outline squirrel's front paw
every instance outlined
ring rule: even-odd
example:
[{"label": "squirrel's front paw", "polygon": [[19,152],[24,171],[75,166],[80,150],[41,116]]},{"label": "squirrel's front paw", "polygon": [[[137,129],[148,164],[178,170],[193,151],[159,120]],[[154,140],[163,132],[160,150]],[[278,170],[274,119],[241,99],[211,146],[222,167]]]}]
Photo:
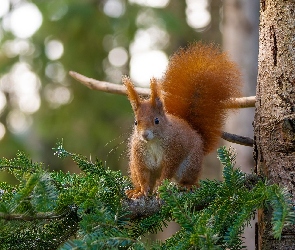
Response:
[{"label": "squirrel's front paw", "polygon": [[132,189],[130,190],[126,190],[125,193],[129,199],[137,199],[143,196],[147,196],[148,195],[148,191],[146,191],[138,189]]}]

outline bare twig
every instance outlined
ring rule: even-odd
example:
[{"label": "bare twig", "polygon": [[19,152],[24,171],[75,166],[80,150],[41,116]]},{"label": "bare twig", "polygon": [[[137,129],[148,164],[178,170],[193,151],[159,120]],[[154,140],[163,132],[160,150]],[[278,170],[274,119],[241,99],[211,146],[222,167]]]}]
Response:
[{"label": "bare twig", "polygon": [[[84,85],[91,89],[96,90],[117,94],[126,95],[126,89],[123,85],[115,84],[103,81],[99,81],[85,76],[73,71],[70,71],[69,74],[75,79]],[[230,107],[241,108],[254,107],[255,105],[255,96],[251,96],[249,97],[236,98],[231,102]],[[150,89],[146,88],[137,87],[135,88],[139,95],[146,96],[150,95]]]},{"label": "bare twig", "polygon": [[233,108],[244,108],[255,107],[256,97],[257,96],[247,96],[249,97],[234,98],[232,104],[233,104]]},{"label": "bare twig", "polygon": [[[69,74],[75,79],[84,85],[93,90],[97,90],[105,92],[117,94],[126,95],[126,90],[125,86],[117,84],[115,84],[103,81],[99,81],[92,78],[89,78],[76,72],[70,70]],[[136,91],[141,95],[146,96],[150,95],[150,89],[146,88],[135,87]]]},{"label": "bare twig", "polygon": [[230,142],[242,145],[247,146],[253,147],[254,141],[252,138],[242,136],[225,132],[222,132],[222,133],[221,137],[225,140]]}]

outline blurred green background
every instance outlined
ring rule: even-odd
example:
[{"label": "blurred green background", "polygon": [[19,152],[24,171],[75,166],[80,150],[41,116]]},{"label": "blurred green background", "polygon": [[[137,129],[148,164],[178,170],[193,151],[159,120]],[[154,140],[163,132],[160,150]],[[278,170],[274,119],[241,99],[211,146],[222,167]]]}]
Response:
[{"label": "blurred green background", "polygon": [[[73,70],[89,77],[121,84],[121,74],[128,74],[141,85],[146,84],[152,76],[162,73],[168,56],[180,46],[184,46],[189,42],[200,39],[220,43],[220,34],[219,30],[221,1],[196,1],[198,6],[194,6],[194,1],[162,0],[156,1],[132,0],[45,0],[34,1],[18,0],[1,0],[0,7],[0,157],[13,158],[18,150],[25,151],[35,161],[41,161],[53,169],[66,168],[66,170],[75,171],[75,167],[69,162],[60,160],[54,156],[52,149],[58,140],[63,139],[65,147],[70,151],[106,161],[108,166],[114,169],[122,168],[126,170],[127,158],[126,146],[133,122],[132,111],[126,97],[103,93],[88,89],[70,77],[67,72]],[[163,64],[151,70],[158,61]],[[145,59],[146,54],[150,60]]]},{"label": "blurred green background", "polygon": [[[72,70],[89,77],[114,83],[121,84],[121,75],[129,74],[136,85],[147,86],[151,76],[160,77],[164,70],[170,55],[181,46],[193,41],[201,40],[205,43],[212,42],[220,45],[240,67],[244,83],[244,95],[255,95],[257,68],[259,9],[259,0],[82,0],[0,0],[0,158],[13,158],[19,150],[26,152],[32,160],[44,162],[48,168],[74,172],[79,171],[74,163],[69,160],[61,160],[54,156],[52,149],[59,140],[63,139],[65,148],[71,152],[76,152],[93,159],[98,158],[112,169],[121,169],[126,175],[128,163],[128,138],[132,130],[133,122],[133,113],[126,97],[91,90],[71,78],[67,73]],[[252,137],[253,133],[252,125],[254,109],[248,109],[239,112],[226,126],[226,131]],[[234,145],[238,154],[237,162],[245,172],[250,172],[253,165],[252,148]],[[220,178],[221,169],[214,151],[210,157],[206,157],[203,178]],[[166,238],[177,230],[174,225],[165,230],[159,238]],[[250,228],[247,245],[249,249],[254,249],[253,234],[254,230]],[[11,181],[9,174],[1,171],[0,181]]]},{"label": "blurred green background", "polygon": [[[13,158],[18,150],[24,151],[35,161],[41,161],[51,169],[63,169],[67,171],[79,171],[71,161],[63,161],[54,156],[52,149],[58,140],[62,139],[67,150],[79,153],[93,159],[97,158],[105,162],[107,166],[113,169],[122,169],[126,174],[128,157],[127,146],[133,123],[133,113],[126,97],[91,90],[71,78],[67,73],[72,70],[89,77],[114,83],[121,84],[121,76],[125,74],[130,75],[135,84],[148,87],[149,79],[154,76],[159,77],[164,72],[169,56],[181,46],[186,46],[189,42],[201,40],[205,43],[213,42],[220,45],[222,49],[228,51],[232,59],[238,63],[243,75],[245,95],[254,95],[257,71],[259,0],[253,0],[98,0],[0,0],[0,157]],[[253,110],[235,119],[238,123],[231,122],[233,126],[227,131],[247,136],[253,136],[252,126]],[[239,152],[242,166],[253,166],[252,150],[242,147]],[[216,179],[221,175],[214,151],[214,163],[210,162],[210,168],[204,168],[205,175]],[[7,179],[2,172],[0,179]]]}]

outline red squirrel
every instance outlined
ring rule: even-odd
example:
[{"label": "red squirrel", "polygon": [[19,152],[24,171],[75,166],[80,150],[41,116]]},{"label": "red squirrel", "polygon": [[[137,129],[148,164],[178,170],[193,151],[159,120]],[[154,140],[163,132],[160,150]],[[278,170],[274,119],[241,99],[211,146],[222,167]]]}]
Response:
[{"label": "red squirrel", "polygon": [[204,45],[200,43],[194,43],[185,48],[181,48],[171,57],[167,68],[162,79],[152,78],[150,84],[151,94],[149,99],[141,99],[135,90],[130,78],[123,76],[123,82],[127,89],[127,94],[135,116],[135,123],[132,135],[130,139],[130,160],[129,164],[131,179],[135,189],[126,190],[126,197],[136,199],[155,191],[164,179],[174,179],[179,185],[189,188],[198,185],[204,156],[217,147],[228,109],[230,98],[239,97],[241,87],[240,72],[234,63],[229,60],[228,56],[213,45]]}]

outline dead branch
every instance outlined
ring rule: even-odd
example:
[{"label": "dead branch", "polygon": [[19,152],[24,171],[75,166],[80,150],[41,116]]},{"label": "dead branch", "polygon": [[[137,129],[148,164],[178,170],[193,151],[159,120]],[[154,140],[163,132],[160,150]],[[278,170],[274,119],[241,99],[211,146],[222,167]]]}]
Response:
[{"label": "dead branch", "polygon": [[256,97],[257,96],[249,96],[247,97],[235,98],[232,103],[234,107],[232,108],[246,108],[255,107]]},{"label": "dead branch", "polygon": [[254,141],[252,138],[242,136],[234,134],[233,134],[226,132],[222,132],[221,138],[222,138],[227,141],[237,144],[247,146],[253,147]]},{"label": "dead branch", "polygon": [[[126,90],[124,86],[122,85],[97,80],[85,76],[73,71],[70,71],[69,74],[75,79],[84,85],[93,90],[97,90],[105,92],[117,94],[126,95]],[[254,107],[255,105],[255,96],[252,96],[248,97],[236,98],[231,102],[230,107],[239,108],[243,108]],[[150,89],[146,88],[136,87],[136,91],[142,96],[146,96],[150,95]]]},{"label": "dead branch", "polygon": [[[125,86],[108,82],[96,80],[92,78],[89,78],[76,72],[70,70],[69,74],[75,79],[87,87],[93,90],[97,90],[110,93],[117,94],[126,95],[126,90]],[[143,96],[147,96],[150,95],[150,89],[146,88],[137,87],[135,88],[138,93]]]}]

